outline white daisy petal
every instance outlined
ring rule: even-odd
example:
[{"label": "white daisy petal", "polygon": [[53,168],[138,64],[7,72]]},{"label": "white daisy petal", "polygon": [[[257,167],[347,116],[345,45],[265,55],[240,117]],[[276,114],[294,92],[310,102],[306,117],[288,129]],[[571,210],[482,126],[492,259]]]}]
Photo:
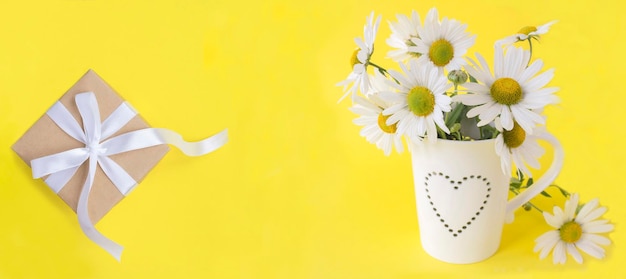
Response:
[{"label": "white daisy petal", "polygon": [[554,76],[554,69],[550,69],[534,77],[524,84],[523,88],[528,91],[534,91],[539,89],[543,87],[548,83],[551,81]]},{"label": "white daisy petal", "polygon": [[[461,95],[463,96],[467,96],[467,98],[471,98],[474,96],[481,95],[481,97],[486,97],[490,98],[487,100],[483,100],[483,103],[492,100],[490,93],[490,89],[486,86],[481,84],[475,83],[466,83],[462,85],[471,93],[469,94]],[[476,101],[474,101],[480,104],[482,103]]]},{"label": "white daisy petal", "polygon": [[[355,96],[354,101],[354,103],[366,108],[370,113],[371,115],[372,113],[376,114],[383,110],[373,103],[369,102],[368,100],[364,98],[359,96]],[[364,114],[362,113],[357,113],[360,114]],[[359,106],[354,106],[357,107]]]},{"label": "white daisy petal", "polygon": [[599,221],[593,221],[595,222],[591,222],[584,224],[583,225],[583,232],[586,233],[606,233],[611,231],[615,228],[613,224],[597,224],[593,223]]},{"label": "white daisy petal", "polygon": [[481,70],[484,74],[485,75],[484,79],[479,79],[480,82],[481,80],[484,84],[491,85],[495,80],[493,75],[491,72],[489,65],[484,57],[477,53],[476,52],[476,57],[479,61],[481,65]]},{"label": "white daisy petal", "polygon": [[360,117],[353,120],[353,123],[359,126],[364,126],[369,124],[372,123],[373,119],[372,117]]},{"label": "white daisy petal", "polygon": [[[386,120],[387,125],[391,125],[405,118],[410,116],[410,112],[403,107],[399,107],[401,108],[397,111],[391,114],[386,114],[386,112],[387,108],[383,113],[385,115],[390,115],[390,117]],[[398,131],[398,133],[402,134],[402,132]],[[402,105],[401,103],[400,106]]]},{"label": "white daisy petal", "polygon": [[563,242],[557,242],[557,243],[554,248],[553,253],[553,263],[556,264],[563,264],[566,262],[565,243]]},{"label": "white daisy petal", "polygon": [[547,33],[549,30],[550,26],[559,21],[555,20],[554,20],[542,25],[537,27],[537,31],[533,32],[531,32],[531,34],[536,35],[541,35]]},{"label": "white daisy petal", "polygon": [[595,209],[583,218],[582,219],[581,217],[579,222],[584,223],[586,223],[596,219],[597,218],[603,215],[607,210],[607,208],[605,207],[602,207]]},{"label": "white daisy petal", "polygon": [[571,255],[577,263],[581,264],[583,261],[581,254],[579,252],[573,244],[569,243],[566,245],[567,253]]},{"label": "white daisy petal", "polygon": [[576,209],[577,209],[579,201],[579,197],[576,193],[572,195],[571,195],[570,199],[569,199],[565,202],[564,213],[565,217],[569,219],[574,219]]},{"label": "white daisy petal", "polygon": [[[402,87],[405,85],[415,83],[408,80],[406,78],[403,74],[394,70],[389,70],[388,72],[392,77],[394,79],[398,81],[398,85],[400,90],[405,89],[412,89],[410,88]],[[404,64],[399,64],[402,65]]]},{"label": "white daisy petal", "polygon": [[594,258],[600,259],[604,258],[605,254],[605,253],[604,249],[590,241],[588,241],[582,240],[584,241],[580,241],[575,245],[580,249],[591,256],[596,257]]},{"label": "white daisy petal", "polygon": [[406,104],[400,103],[390,106],[382,111],[383,115],[390,115],[394,114],[399,111],[406,107]]},{"label": "white daisy petal", "polygon": [[[563,220],[561,216],[561,215],[554,214],[556,215],[552,215],[544,211],[543,214],[544,217],[547,223],[551,226],[558,229],[559,228],[564,224]],[[556,210],[559,207],[555,207],[555,212]]]},{"label": "white daisy petal", "polygon": [[535,252],[539,251],[540,249],[540,256],[539,254],[540,259],[542,259],[546,258],[549,253],[555,246],[558,242],[559,240],[558,233],[555,231],[551,231],[547,233],[549,237],[540,243],[539,242],[535,248]]},{"label": "white daisy petal", "polygon": [[354,113],[361,115],[370,116],[373,114],[377,114],[375,112],[369,109],[362,106],[354,106],[348,109]]},{"label": "white daisy petal", "polygon": [[500,115],[501,122],[502,126],[505,130],[512,130],[514,125],[513,121],[513,117],[510,111],[508,106],[501,106]]},{"label": "white daisy petal", "polygon": [[378,97],[386,102],[391,104],[398,103],[402,102],[406,97],[406,95],[402,94],[395,93],[391,92],[379,92],[378,95]]},{"label": "white daisy petal", "polygon": [[532,177],[532,172],[529,170],[521,156],[520,153],[512,153],[513,160],[517,168],[528,177]]},{"label": "white daisy petal", "polygon": [[407,43],[418,36],[418,29],[421,25],[421,21],[417,12],[413,11],[410,19],[405,15],[397,15],[398,22],[394,23],[389,21],[389,25],[392,32],[391,37],[386,40],[387,44],[396,49],[387,53],[389,57],[398,62],[415,58],[415,51],[412,50],[412,45]]},{"label": "white daisy petal", "polygon": [[487,124],[493,120],[497,115],[497,111],[494,111],[493,107],[498,106],[500,106],[494,102],[490,102],[470,109],[466,115],[468,118],[472,118],[476,116],[481,115],[481,119],[483,123],[479,122],[478,126],[483,126]]},{"label": "white daisy petal", "polygon": [[543,60],[539,59],[533,62],[529,67],[525,69],[521,76],[520,76],[518,81],[522,84],[525,84],[529,79],[537,74],[543,66]]},{"label": "white daisy petal", "polygon": [[497,47],[501,47],[514,43],[518,41],[518,37],[517,35],[513,35],[504,38],[500,40],[496,41],[495,46]]},{"label": "white daisy petal", "polygon": [[599,199],[595,198],[585,204],[580,210],[576,218],[576,221],[580,223],[582,223],[582,220],[592,211],[599,205]]},{"label": "white daisy petal", "polygon": [[587,233],[582,235],[581,240],[587,240],[592,242],[598,245],[610,245],[611,243],[611,241],[606,237],[599,235]]},{"label": "white daisy petal", "polygon": [[[554,241],[556,243],[559,239],[558,231],[556,230],[552,230],[543,234],[536,239],[535,240],[536,245],[535,246],[533,250],[536,252],[543,248],[548,244]],[[551,250],[554,245],[549,245]]]}]

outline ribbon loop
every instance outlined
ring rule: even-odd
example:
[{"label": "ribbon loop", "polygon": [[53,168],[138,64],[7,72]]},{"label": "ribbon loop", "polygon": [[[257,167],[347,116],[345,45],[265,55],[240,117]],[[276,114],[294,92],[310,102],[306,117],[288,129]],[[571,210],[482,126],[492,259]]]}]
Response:
[{"label": "ribbon loop", "polygon": [[126,101],[118,107],[101,124],[98,103],[93,92],[87,92],[75,95],[75,99],[83,124],[83,130],[77,121],[62,103],[58,102],[51,107],[47,114],[59,128],[75,139],[85,144],[85,147],[72,149],[32,160],[31,165],[34,179],[49,175],[46,182],[57,194],[73,176],[81,165],[88,161],[88,174],[79,197],[77,209],[77,215],[80,226],[85,235],[112,255],[119,261],[123,248],[98,232],[89,218],[88,207],[88,198],[92,188],[98,164],[105,174],[123,195],[127,195],[137,183],[123,168],[108,156],[158,145],[163,144],[172,144],[189,156],[200,156],[216,150],[227,142],[227,129],[200,142],[187,142],[183,140],[182,136],[170,130],[158,128],[150,128],[138,130],[109,138],[123,127],[138,114]]},{"label": "ribbon loop", "polygon": [[124,102],[105,119],[102,124],[102,131],[101,138],[105,139],[109,137],[119,130],[125,125],[133,118],[137,115],[136,111],[125,102]]},{"label": "ribbon loop", "polygon": [[58,127],[70,136],[82,143],[86,143],[86,139],[84,133],[82,129],[78,123],[71,114],[61,102],[57,101],[46,113]]}]

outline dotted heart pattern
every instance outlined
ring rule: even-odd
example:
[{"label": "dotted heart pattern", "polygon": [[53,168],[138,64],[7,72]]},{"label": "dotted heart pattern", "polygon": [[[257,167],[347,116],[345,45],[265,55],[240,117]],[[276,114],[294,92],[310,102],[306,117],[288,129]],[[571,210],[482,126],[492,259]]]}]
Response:
[{"label": "dotted heart pattern", "polygon": [[[441,223],[454,237],[458,237],[462,233],[469,228],[472,223],[476,221],[487,204],[491,194],[491,184],[487,178],[481,175],[472,175],[464,177],[460,180],[456,181],[450,178],[450,176],[443,173],[434,171],[435,172],[430,172],[424,177],[425,185],[425,190],[427,198],[434,213]],[[484,199],[479,207],[469,220],[466,221],[464,225],[459,228],[452,228],[451,226],[438,211],[430,195],[430,190],[429,188],[434,186],[429,185],[430,180],[435,177],[438,177],[446,179],[454,190],[458,190],[462,187],[464,182],[478,181],[484,184],[487,189]]]}]

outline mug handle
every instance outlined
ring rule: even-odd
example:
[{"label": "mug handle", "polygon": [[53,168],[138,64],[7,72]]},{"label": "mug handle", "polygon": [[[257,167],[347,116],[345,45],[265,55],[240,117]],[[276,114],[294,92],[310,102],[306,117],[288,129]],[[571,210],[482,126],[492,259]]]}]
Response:
[{"label": "mug handle", "polygon": [[564,152],[560,143],[552,134],[545,132],[540,138],[548,142],[553,146],[554,152],[554,157],[551,166],[543,176],[538,179],[535,183],[520,194],[508,201],[506,208],[506,212],[507,220],[513,220],[508,216],[513,216],[514,211],[526,203],[546,189],[557,177],[563,165],[564,157]]}]

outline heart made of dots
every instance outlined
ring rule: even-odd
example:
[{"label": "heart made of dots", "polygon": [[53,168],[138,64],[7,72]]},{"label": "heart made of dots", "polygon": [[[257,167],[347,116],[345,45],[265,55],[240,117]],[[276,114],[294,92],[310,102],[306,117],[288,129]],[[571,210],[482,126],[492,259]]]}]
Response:
[{"label": "heart made of dots", "polygon": [[[469,228],[470,225],[477,220],[487,204],[491,194],[491,186],[488,178],[481,175],[471,175],[462,177],[460,180],[454,180],[448,175],[442,172],[435,172],[429,172],[424,178],[426,196],[435,215],[446,229],[455,237],[456,237]],[[445,179],[448,183],[448,185],[443,185],[439,187],[452,187],[453,190],[458,190],[462,187],[464,182],[477,181],[482,182],[486,188],[486,193],[480,207],[476,209],[471,218],[466,221],[460,228],[454,228],[448,223],[437,209],[430,192],[429,187],[435,187],[428,183],[435,177],[439,177]]]}]

